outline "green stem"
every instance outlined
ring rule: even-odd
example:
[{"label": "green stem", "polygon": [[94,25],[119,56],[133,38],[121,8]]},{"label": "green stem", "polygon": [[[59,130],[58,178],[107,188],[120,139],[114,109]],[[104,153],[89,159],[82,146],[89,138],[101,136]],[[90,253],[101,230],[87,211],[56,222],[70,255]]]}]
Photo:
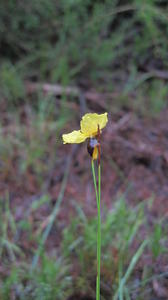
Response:
[{"label": "green stem", "polygon": [[97,192],[97,187],[96,180],[94,164],[93,160],[92,159],[92,169],[94,186],[96,195],[97,207],[97,270],[96,289],[96,300],[100,300],[100,277],[101,259],[101,168],[99,163],[98,168],[98,190]]},{"label": "green stem", "polygon": [[93,179],[95,191],[96,196],[97,208],[98,206],[99,201],[97,187],[96,178],[94,165],[94,161],[92,159],[92,169]]}]

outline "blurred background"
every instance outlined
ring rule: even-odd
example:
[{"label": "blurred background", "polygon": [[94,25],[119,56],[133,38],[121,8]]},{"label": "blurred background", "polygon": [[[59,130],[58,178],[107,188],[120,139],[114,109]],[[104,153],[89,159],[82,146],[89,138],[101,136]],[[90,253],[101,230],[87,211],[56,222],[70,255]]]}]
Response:
[{"label": "blurred background", "polygon": [[108,126],[103,130],[101,139],[102,147],[102,254],[101,299],[138,300],[168,299],[168,255],[167,251],[168,209],[168,87],[168,0],[84,0],[38,0],[0,0],[0,233],[0,299],[5,300],[91,300],[95,300],[96,256],[96,203],[91,172],[91,160],[87,152],[87,145],[62,145],[62,134],[79,128],[81,116],[87,112],[108,113]]}]

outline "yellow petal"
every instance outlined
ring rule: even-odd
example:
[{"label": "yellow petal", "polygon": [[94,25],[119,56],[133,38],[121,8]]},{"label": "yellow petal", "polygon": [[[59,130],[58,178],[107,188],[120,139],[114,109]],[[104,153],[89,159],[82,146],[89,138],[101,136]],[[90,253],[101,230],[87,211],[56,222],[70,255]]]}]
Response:
[{"label": "yellow petal", "polygon": [[64,144],[69,143],[80,143],[84,142],[87,137],[84,134],[83,135],[79,129],[78,131],[76,130],[68,134],[63,134],[62,136],[63,142]]},{"label": "yellow petal", "polygon": [[98,124],[100,129],[100,130],[105,127],[108,121],[107,114],[107,112],[103,114],[89,113],[85,114],[82,118],[80,125],[81,125],[81,132],[88,137],[92,137],[96,135],[98,130]]},{"label": "yellow petal", "polygon": [[92,158],[94,160],[96,160],[98,157],[98,147],[96,146],[93,151]]}]

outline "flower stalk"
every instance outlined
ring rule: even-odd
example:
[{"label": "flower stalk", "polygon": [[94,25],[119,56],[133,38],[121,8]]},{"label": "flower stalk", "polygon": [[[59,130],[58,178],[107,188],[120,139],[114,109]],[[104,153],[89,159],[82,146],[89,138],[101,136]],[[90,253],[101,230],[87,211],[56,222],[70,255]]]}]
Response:
[{"label": "flower stalk", "polygon": [[[101,131],[106,125],[108,121],[107,112],[103,113],[105,114],[89,113],[85,114],[82,118],[80,125],[80,130],[75,130],[70,133],[62,135],[63,143],[66,144],[73,144],[77,143],[78,144],[83,142],[88,138],[87,149],[92,159],[91,162],[93,178],[94,185],[96,197],[97,207],[97,267],[96,290],[96,300],[100,300],[100,281],[101,259],[101,148],[100,139]],[[94,160],[98,160],[98,187],[95,173]]]},{"label": "flower stalk", "polygon": [[97,269],[96,288],[96,300],[100,300],[100,280],[101,262],[101,165],[102,164],[98,163],[98,190],[97,188],[96,177],[95,173],[94,160],[92,160],[92,170],[94,186],[95,190],[97,206]]}]

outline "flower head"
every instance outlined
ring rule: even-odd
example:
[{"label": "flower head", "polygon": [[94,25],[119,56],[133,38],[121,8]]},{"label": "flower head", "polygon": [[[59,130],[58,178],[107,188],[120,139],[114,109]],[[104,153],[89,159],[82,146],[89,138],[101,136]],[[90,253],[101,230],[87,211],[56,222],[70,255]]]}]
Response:
[{"label": "flower head", "polygon": [[96,159],[98,155],[98,149],[97,151],[98,144],[97,137],[99,133],[99,131],[105,127],[108,121],[107,114],[108,113],[100,114],[92,113],[88,113],[83,116],[81,121],[80,124],[80,130],[76,130],[71,132],[72,133],[64,134],[62,136],[63,142],[64,144],[69,143],[81,143],[85,141],[88,137],[90,140],[90,145],[93,149],[93,153],[91,155],[93,159]]}]

